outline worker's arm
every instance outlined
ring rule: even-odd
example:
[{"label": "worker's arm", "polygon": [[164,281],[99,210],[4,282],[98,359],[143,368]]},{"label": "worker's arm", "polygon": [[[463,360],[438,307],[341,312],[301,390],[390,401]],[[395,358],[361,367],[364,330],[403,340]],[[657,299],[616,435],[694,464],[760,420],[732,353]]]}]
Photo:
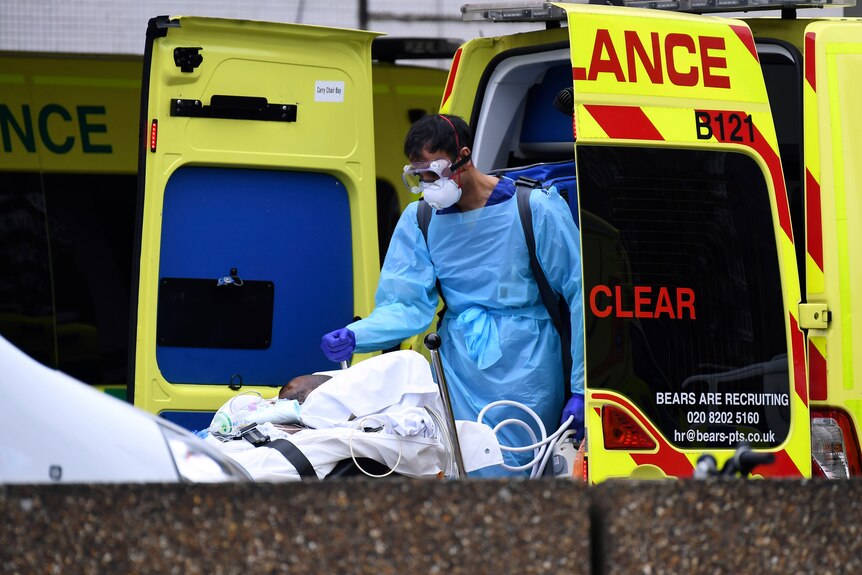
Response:
[{"label": "worker's arm", "polygon": [[346,327],[355,333],[356,340],[356,353],[363,353],[392,347],[403,340],[427,329],[433,320],[438,302],[436,279],[427,246],[417,223],[417,202],[413,202],[404,210],[393,233],[381,272],[375,299],[375,310],[367,317],[350,324]]}]

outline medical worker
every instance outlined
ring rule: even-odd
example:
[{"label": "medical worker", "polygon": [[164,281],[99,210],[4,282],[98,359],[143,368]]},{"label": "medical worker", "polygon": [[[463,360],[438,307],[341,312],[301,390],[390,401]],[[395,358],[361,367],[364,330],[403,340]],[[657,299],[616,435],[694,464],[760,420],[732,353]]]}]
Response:
[{"label": "medical worker", "polygon": [[[527,406],[540,416],[549,435],[570,415],[574,418],[571,425],[582,437],[584,420],[583,383],[583,327],[579,236],[568,205],[556,191],[534,190],[530,197],[537,258],[552,288],[565,297],[571,314],[573,367],[569,384],[573,395],[565,405],[560,339],[544,305],[530,267],[528,250],[515,198],[515,181],[482,173],[471,163],[472,132],[460,116],[428,115],[415,122],[405,138],[404,150],[411,163],[404,170],[405,184],[434,208],[428,229],[427,245],[417,221],[418,201],[408,205],[394,230],[380,275],[374,311],[368,316],[323,336],[321,346],[328,359],[339,363],[353,354],[386,349],[427,329],[435,318],[439,286],[447,308],[438,331],[442,341],[440,353],[456,418],[475,421],[481,409],[491,402],[507,398]],[[531,444],[529,434],[517,425],[507,425],[498,434],[501,445],[518,446]],[[512,416],[529,422],[523,411],[507,407],[490,409],[484,421],[492,426]],[[534,454],[506,452],[506,463],[512,466],[528,462]],[[513,474],[499,466],[479,472],[483,476]]]}]

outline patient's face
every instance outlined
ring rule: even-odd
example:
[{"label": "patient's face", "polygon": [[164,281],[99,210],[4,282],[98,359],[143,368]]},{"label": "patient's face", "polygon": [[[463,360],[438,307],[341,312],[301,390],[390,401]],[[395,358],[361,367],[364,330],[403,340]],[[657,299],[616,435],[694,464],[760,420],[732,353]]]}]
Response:
[{"label": "patient's face", "polygon": [[304,402],[309,393],[331,378],[330,376],[324,375],[303,375],[292,379],[289,383],[282,387],[279,393],[279,399],[294,399],[301,403]]}]

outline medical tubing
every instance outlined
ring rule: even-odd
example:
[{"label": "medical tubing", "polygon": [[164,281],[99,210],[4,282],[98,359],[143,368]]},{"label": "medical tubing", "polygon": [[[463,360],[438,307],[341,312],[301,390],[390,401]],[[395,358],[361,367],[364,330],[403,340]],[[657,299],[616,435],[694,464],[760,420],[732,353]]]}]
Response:
[{"label": "medical tubing", "polygon": [[557,445],[562,441],[562,437],[569,426],[574,419],[574,416],[570,415],[561,425],[557,432],[550,437],[558,436],[549,444],[541,463],[531,472],[531,478],[535,478],[539,477],[543,474],[548,462],[556,449]]},{"label": "medical tubing", "polygon": [[443,472],[446,477],[452,477],[453,472],[456,468],[456,464],[452,447],[452,439],[448,433],[447,428],[447,424],[440,413],[426,404],[425,408],[431,416],[440,434],[440,439],[447,457],[446,463]]},{"label": "medical tubing", "polygon": [[382,478],[394,473],[401,461],[403,454],[403,448],[402,441],[399,435],[394,433],[387,433],[387,435],[394,436],[398,443],[399,449],[399,454],[395,463],[388,472],[381,474],[373,474],[363,469],[356,458],[353,446],[353,437],[357,429],[361,427],[364,422],[370,419],[381,424],[381,430],[386,431],[386,422],[372,415],[373,416],[367,416],[359,420],[351,429],[348,440],[351,458],[357,469],[367,476],[374,478]]},{"label": "medical tubing", "polygon": [[525,405],[511,400],[499,400],[488,404],[478,413],[477,420],[481,424],[486,412],[496,407],[505,406],[512,407],[523,410],[532,417],[540,431],[541,440],[537,441],[535,433],[531,427],[523,421],[518,419],[507,419],[497,424],[493,429],[496,435],[498,430],[507,425],[519,425],[527,430],[533,443],[529,445],[518,447],[512,447],[500,445],[501,451],[520,452],[535,450],[536,454],[532,460],[526,464],[519,466],[511,466],[505,463],[500,464],[503,468],[512,471],[523,471],[529,468],[533,468],[530,477],[534,478],[539,476],[546,466],[552,451],[561,435],[568,429],[573,417],[569,417],[554,433],[549,436],[541,419],[532,409]]},{"label": "medical tubing", "polygon": [[[505,463],[500,464],[506,469],[512,471],[523,471],[533,467],[540,461],[545,451],[545,447],[535,448],[530,447],[524,448],[516,448],[500,445],[501,451],[524,451],[532,449],[535,455],[532,460],[525,464],[518,466],[511,466]],[[536,436],[534,432],[527,423],[521,420],[512,418],[502,421],[493,428],[495,435],[502,428],[508,425],[517,425],[525,429],[531,435],[531,441],[536,442]]]}]

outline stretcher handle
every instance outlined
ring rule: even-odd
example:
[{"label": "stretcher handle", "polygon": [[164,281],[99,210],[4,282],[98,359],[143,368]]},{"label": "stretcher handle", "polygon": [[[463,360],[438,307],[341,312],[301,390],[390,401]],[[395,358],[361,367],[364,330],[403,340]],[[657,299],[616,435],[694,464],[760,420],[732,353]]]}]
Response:
[{"label": "stretcher handle", "polygon": [[433,371],[439,387],[441,395],[447,415],[447,423],[449,430],[449,435],[452,439],[452,447],[454,455],[456,470],[456,477],[463,478],[467,476],[465,470],[460,444],[458,437],[456,422],[450,399],[448,388],[443,371],[442,364],[439,353],[439,348],[441,344],[441,339],[437,333],[430,333],[424,338],[424,343],[430,354]]}]

